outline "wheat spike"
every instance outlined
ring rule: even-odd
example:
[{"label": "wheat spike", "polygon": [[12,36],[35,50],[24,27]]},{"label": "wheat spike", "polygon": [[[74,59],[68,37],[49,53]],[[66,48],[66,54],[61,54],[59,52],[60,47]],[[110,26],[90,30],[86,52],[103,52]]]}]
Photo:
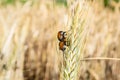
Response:
[{"label": "wheat spike", "polygon": [[80,63],[80,59],[82,59],[84,49],[85,45],[86,38],[88,30],[87,27],[88,29],[88,22],[87,24],[88,19],[87,14],[88,16],[88,9],[87,11],[86,1],[82,0],[77,0],[75,1],[67,1],[69,2],[68,5],[69,3],[68,7],[70,11],[69,13],[70,17],[68,17],[72,20],[70,20],[71,22],[69,23],[71,23],[70,27],[71,25],[68,35],[68,41],[70,41],[70,46],[67,47],[66,51],[63,52],[63,64],[62,66],[60,75],[62,75],[61,80],[78,80],[79,76]]}]

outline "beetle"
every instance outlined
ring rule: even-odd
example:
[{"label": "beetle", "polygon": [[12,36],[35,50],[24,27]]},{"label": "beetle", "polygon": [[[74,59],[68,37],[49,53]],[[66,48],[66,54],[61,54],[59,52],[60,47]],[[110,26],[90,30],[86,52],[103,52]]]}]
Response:
[{"label": "beetle", "polygon": [[59,42],[59,49],[63,51],[67,50],[66,49],[66,47],[65,42]]},{"label": "beetle", "polygon": [[59,31],[57,36],[58,40],[64,42],[62,41],[66,41],[67,35],[68,34],[64,31]]}]

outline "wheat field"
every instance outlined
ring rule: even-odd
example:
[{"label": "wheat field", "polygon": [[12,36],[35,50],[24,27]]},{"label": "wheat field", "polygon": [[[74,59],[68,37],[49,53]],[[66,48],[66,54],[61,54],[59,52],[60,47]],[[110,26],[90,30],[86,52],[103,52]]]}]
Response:
[{"label": "wheat field", "polygon": [[[67,31],[69,27],[68,21],[69,19],[68,8],[65,2],[65,4],[59,3],[54,0],[34,0],[36,1],[29,0],[23,3],[22,3],[18,0],[17,0],[12,4],[3,4],[1,0],[0,5],[0,80],[59,80],[61,76],[60,75],[59,64],[60,66],[60,60],[63,54],[63,52],[59,50],[57,35],[58,31]],[[120,80],[120,61],[118,60],[106,59],[98,59],[101,58],[115,58],[119,59],[120,57],[120,0],[118,3],[113,1],[111,1],[109,5],[113,8],[105,7],[103,3],[104,0],[94,0],[92,1],[86,1],[87,4],[91,4],[89,6],[90,10],[89,10],[88,14],[90,17],[84,19],[88,19],[88,24],[87,24],[89,28],[86,28],[89,33],[88,33],[84,51],[82,55],[82,59],[87,58],[98,58],[94,60],[91,59],[89,60],[83,60],[79,61],[81,62],[79,69],[79,80]],[[70,80],[68,79],[63,79],[66,80]],[[79,17],[82,18],[84,17]]]}]

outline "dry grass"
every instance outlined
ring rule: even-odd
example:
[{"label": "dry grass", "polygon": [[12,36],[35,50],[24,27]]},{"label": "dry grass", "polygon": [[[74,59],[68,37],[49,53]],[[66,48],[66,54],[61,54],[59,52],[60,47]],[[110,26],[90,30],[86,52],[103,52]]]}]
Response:
[{"label": "dry grass", "polygon": [[[68,25],[67,21],[69,17],[69,15],[67,15],[67,9],[63,6],[58,6],[53,3],[54,2],[47,0],[49,1],[36,1],[33,3],[29,1],[24,4],[23,5],[18,2],[13,6],[14,5],[9,5],[4,7],[0,7],[0,51],[1,49],[0,58],[0,80],[22,80],[26,79],[27,80],[58,80],[60,76],[59,74],[59,70],[57,65],[59,64],[57,60],[58,54],[62,56],[62,53],[60,54],[56,52],[57,43],[57,39],[56,35],[59,30],[67,30],[70,28],[65,26]],[[102,3],[98,1],[95,1],[94,5],[90,5],[92,6],[91,10],[92,14],[91,13],[92,19],[94,21],[88,20],[92,23],[89,23],[89,34],[85,50],[83,54],[84,57],[110,57],[119,58],[120,49],[120,18],[119,16],[120,12],[119,8],[119,4],[115,4],[114,6],[116,7],[114,12],[108,9],[109,8],[104,8]],[[118,61],[112,61],[106,60],[108,61],[92,61],[88,60],[90,61],[82,61],[82,62],[79,69],[80,69],[80,80],[119,80],[120,78],[120,62]]]}]

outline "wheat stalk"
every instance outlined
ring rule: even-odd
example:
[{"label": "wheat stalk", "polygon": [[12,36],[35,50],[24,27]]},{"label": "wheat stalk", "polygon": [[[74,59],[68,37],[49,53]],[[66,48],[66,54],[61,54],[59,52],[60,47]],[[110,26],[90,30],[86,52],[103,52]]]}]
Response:
[{"label": "wheat stalk", "polygon": [[93,57],[89,58],[85,58],[81,59],[81,61],[85,61],[98,60],[111,60],[116,61],[120,61],[120,58],[116,58],[104,57]]},{"label": "wheat stalk", "polygon": [[70,21],[69,19],[70,22],[71,20],[70,24],[71,22],[70,26],[71,26],[69,31],[68,34],[68,41],[70,41],[70,45],[67,47],[66,51],[63,52],[63,64],[62,66],[60,75],[61,75],[60,79],[63,80],[78,80],[79,77],[80,61],[82,58],[85,45],[86,38],[88,30],[87,32],[87,30],[88,26],[87,28],[88,24],[87,23],[88,19],[87,19],[88,17],[87,16],[88,12],[87,7],[85,4],[86,4],[86,1],[82,0],[75,0],[77,1],[72,0],[70,1],[68,1],[68,7],[70,11],[69,14],[70,18],[69,16]]}]

